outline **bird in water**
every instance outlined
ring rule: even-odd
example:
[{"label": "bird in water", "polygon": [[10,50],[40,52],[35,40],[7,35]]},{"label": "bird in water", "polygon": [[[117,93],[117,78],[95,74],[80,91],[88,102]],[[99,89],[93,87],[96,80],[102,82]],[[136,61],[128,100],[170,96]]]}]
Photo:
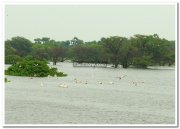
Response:
[{"label": "bird in water", "polygon": [[109,84],[114,84],[114,82],[110,81]]},{"label": "bird in water", "polygon": [[138,83],[146,83],[144,81],[140,82],[138,82],[132,81],[132,82],[136,87]]},{"label": "bird in water", "polygon": [[76,78],[74,79],[75,83],[81,83],[81,81]]},{"label": "bird in water", "polygon": [[136,86],[137,86],[137,82],[132,81],[134,82],[132,83]]},{"label": "bird in water", "polygon": [[68,88],[68,85],[64,83],[62,84],[60,84],[59,87],[66,88]]},{"label": "bird in water", "polygon": [[87,79],[85,83],[86,84],[88,84]]},{"label": "bird in water", "polygon": [[117,78],[121,79],[127,76],[128,75],[124,75]]}]

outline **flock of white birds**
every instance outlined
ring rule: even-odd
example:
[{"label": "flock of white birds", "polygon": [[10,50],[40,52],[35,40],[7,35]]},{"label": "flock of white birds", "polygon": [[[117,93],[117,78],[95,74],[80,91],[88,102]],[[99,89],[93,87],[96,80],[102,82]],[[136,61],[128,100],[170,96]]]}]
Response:
[{"label": "flock of white birds", "polygon": [[[87,81],[83,81],[77,78],[74,78],[74,82],[77,84],[88,84],[88,81],[86,80]],[[66,83],[62,83],[58,85],[58,87],[63,88],[68,88],[68,85]],[[144,83],[144,81],[140,82],[131,81],[133,82],[131,83],[135,86],[137,86],[138,83]],[[127,76],[128,75],[124,75],[122,76],[116,77],[120,79],[121,79]],[[113,81],[109,81],[108,84],[112,84],[111,85],[115,83]],[[40,86],[42,86],[43,88],[44,85],[42,81],[40,84]],[[104,84],[102,82],[98,82],[98,84]],[[54,76],[56,77],[58,76]],[[48,77],[49,79],[49,76]],[[31,79],[32,79],[32,78],[31,77]],[[57,79],[58,79],[59,78],[57,78]]]}]

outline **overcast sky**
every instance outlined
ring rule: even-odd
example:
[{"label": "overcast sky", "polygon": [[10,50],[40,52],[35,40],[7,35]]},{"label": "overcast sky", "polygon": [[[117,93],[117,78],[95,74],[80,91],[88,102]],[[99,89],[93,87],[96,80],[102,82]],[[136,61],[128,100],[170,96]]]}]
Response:
[{"label": "overcast sky", "polygon": [[175,5],[5,5],[5,39],[9,39],[15,36],[22,36],[29,39],[33,41],[34,38],[49,37],[52,39],[59,41],[68,40],[72,39],[75,36],[85,41],[99,40],[101,37],[118,36],[122,36],[129,37],[135,34],[158,34],[161,38],[165,38],[169,40],[175,40]]}]

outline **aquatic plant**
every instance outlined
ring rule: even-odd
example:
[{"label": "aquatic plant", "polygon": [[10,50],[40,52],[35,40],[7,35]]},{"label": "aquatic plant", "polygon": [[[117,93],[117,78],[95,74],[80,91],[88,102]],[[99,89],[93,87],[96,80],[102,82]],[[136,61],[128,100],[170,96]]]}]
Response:
[{"label": "aquatic plant", "polygon": [[5,76],[5,83],[10,82]]}]

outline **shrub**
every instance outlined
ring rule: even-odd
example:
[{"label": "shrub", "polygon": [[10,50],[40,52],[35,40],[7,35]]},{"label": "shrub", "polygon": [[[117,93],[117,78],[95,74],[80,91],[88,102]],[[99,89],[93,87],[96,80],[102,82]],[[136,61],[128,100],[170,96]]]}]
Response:
[{"label": "shrub", "polygon": [[63,76],[67,76],[67,74],[65,74],[62,72],[57,72],[57,68],[50,68],[49,73],[50,76],[55,76],[55,75],[59,77]]},{"label": "shrub", "polygon": [[133,65],[138,68],[147,68],[147,65],[148,67],[151,63],[151,60],[149,56],[143,56],[141,57],[137,57],[133,59]]},{"label": "shrub", "polygon": [[48,62],[48,61],[44,59],[38,59],[32,56],[33,55],[29,55],[25,57],[24,56],[23,60],[30,61],[34,60],[45,61],[43,62],[47,64]]},{"label": "shrub", "polygon": [[5,76],[5,83],[10,82]]},{"label": "shrub", "polygon": [[49,76],[47,75],[54,76],[56,74],[58,76],[65,76],[66,74],[61,73],[63,72],[58,72],[56,68],[55,69],[53,68],[49,68],[49,67],[44,61],[32,60],[24,60],[18,63],[14,64],[8,68],[5,72],[6,75],[21,76],[39,77],[44,77]]}]

